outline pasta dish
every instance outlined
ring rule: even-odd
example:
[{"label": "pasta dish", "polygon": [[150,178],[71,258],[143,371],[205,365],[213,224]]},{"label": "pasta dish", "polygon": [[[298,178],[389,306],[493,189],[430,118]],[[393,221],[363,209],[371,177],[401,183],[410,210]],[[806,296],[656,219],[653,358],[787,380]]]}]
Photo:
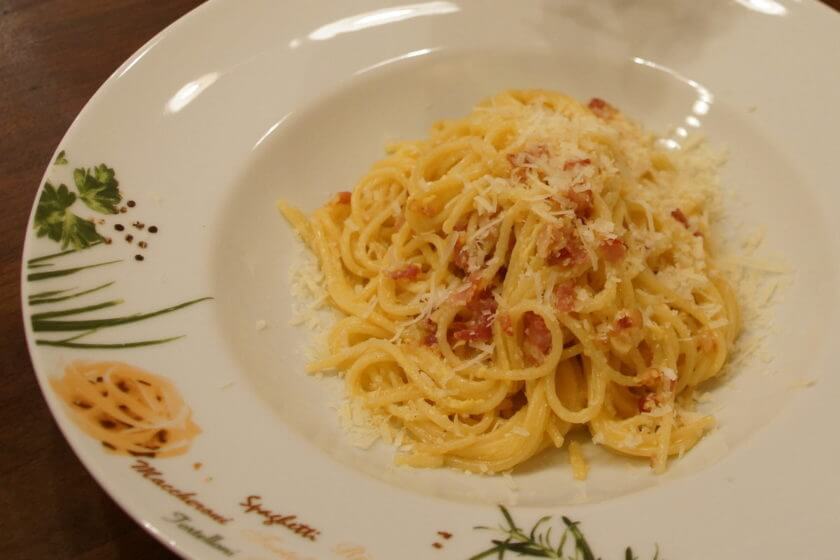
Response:
[{"label": "pasta dish", "polygon": [[322,270],[329,306],[341,312],[329,335],[329,352],[309,365],[311,371],[338,370],[344,377],[348,398],[368,410],[381,429],[400,434],[396,463],[419,467],[449,467],[484,473],[508,471],[548,447],[568,447],[574,475],[585,478],[587,468],[579,443],[583,437],[620,454],[648,459],[655,471],[662,472],[670,458],[690,450],[714,424],[714,418],[695,411],[695,388],[721,372],[740,329],[738,306],[730,286],[716,265],[710,215],[717,190],[717,165],[701,143],[677,149],[664,149],[654,136],[597,97],[585,105],[557,92],[527,90],[504,92],[480,102],[466,118],[435,123],[427,139],[394,143],[351,192],[340,192],[310,216],[281,201],[281,211],[316,256]]}]

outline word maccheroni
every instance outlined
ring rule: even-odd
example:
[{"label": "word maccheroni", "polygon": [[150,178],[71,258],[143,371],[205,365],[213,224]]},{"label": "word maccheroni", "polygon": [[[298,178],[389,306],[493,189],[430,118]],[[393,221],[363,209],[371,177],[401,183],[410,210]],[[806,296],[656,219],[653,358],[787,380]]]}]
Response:
[{"label": "word maccheroni", "polygon": [[188,506],[205,515],[221,525],[227,524],[232,518],[221,515],[195,498],[196,492],[189,492],[178,489],[165,480],[163,473],[146,461],[138,458],[136,462],[131,468],[169,494],[178,499]]}]

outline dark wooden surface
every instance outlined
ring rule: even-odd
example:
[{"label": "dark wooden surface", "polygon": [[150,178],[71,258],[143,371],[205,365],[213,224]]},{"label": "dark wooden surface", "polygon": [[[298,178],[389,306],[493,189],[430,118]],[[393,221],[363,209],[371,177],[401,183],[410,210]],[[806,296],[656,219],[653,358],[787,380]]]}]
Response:
[{"label": "dark wooden surface", "polygon": [[[158,31],[199,4],[202,0],[0,0],[0,186],[3,198],[0,207],[0,377],[0,558],[92,560],[122,558],[150,560],[176,558],[132,522],[104,493],[82,467],[60,435],[39,392],[25,346],[19,300],[20,260],[26,222],[42,173],[57,143],[88,99],[117,66]],[[840,11],[840,0],[826,1]]]},{"label": "dark wooden surface", "polygon": [[121,558],[151,560],[176,558],[130,519],[97,485],[64,441],[50,415],[37,386],[24,341],[19,295],[20,260],[27,219],[41,177],[54,149],[77,114],[101,84],[134,51],[170,23],[199,4],[203,0],[0,0],[0,257],[0,464],[0,557],[4,559],[62,559],[93,560]]}]

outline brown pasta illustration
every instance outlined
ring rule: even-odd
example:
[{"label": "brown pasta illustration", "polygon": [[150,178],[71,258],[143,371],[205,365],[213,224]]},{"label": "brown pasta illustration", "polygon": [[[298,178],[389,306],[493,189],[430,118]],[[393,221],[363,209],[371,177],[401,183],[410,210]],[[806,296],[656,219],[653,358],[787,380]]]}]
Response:
[{"label": "brown pasta illustration", "polygon": [[188,450],[193,438],[202,431],[192,420],[192,412],[172,383],[162,377],[122,362],[94,362],[76,361],[66,366],[63,377],[50,380],[52,387],[65,402],[75,423],[86,433],[100,441],[110,452],[135,456],[164,458],[182,454]]}]

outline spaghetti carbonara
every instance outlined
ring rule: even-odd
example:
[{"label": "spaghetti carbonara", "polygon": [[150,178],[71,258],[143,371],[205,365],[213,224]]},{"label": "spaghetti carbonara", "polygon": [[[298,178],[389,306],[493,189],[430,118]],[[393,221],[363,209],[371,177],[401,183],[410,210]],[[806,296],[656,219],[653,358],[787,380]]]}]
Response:
[{"label": "spaghetti carbonara", "polygon": [[[450,467],[485,473],[507,471],[548,447],[563,447],[571,430],[587,431],[594,442],[619,453],[648,459],[660,473],[670,457],[688,451],[715,423],[693,409],[695,387],[720,373],[740,326],[734,294],[716,267],[708,218],[716,190],[716,165],[701,146],[666,151],[655,138],[600,98],[585,105],[557,92],[507,91],[481,102],[466,118],[435,123],[428,139],[395,143],[350,192],[341,192],[309,217],[281,201],[280,209],[319,260],[330,305],[342,313],[329,334],[329,355],[310,364],[310,371],[338,370],[344,375],[349,399],[361,404],[384,429],[399,433],[401,444],[396,462],[419,467]],[[574,475],[585,477],[586,467],[576,439],[569,446]]]}]

